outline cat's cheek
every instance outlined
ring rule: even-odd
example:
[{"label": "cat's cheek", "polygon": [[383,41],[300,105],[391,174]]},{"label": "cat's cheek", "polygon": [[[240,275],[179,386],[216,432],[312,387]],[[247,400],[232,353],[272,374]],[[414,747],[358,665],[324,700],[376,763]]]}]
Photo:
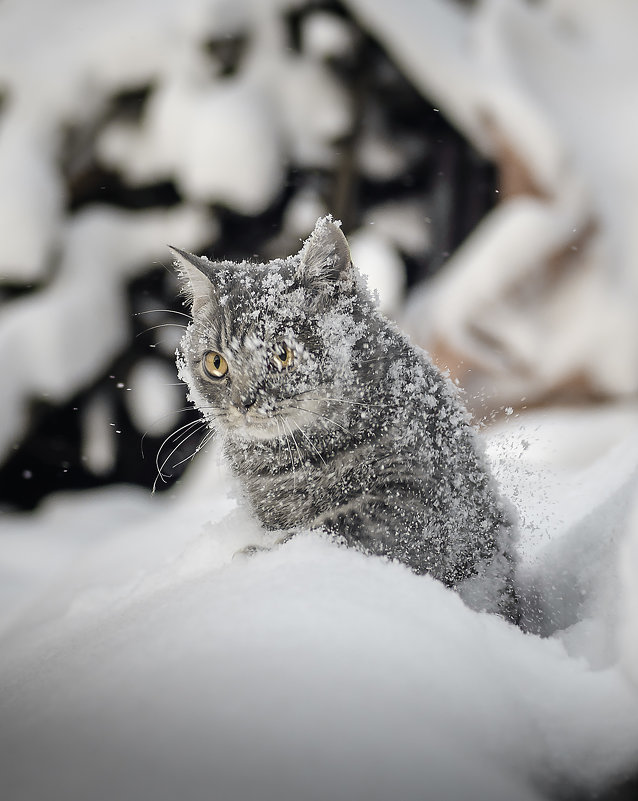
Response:
[{"label": "cat's cheek", "polygon": [[209,382],[201,378],[196,373],[193,377],[192,373],[190,377],[186,381],[189,390],[188,395],[188,400],[199,409],[201,413],[212,427],[217,427],[217,413],[223,410],[225,404],[219,393],[220,387],[215,387]]}]

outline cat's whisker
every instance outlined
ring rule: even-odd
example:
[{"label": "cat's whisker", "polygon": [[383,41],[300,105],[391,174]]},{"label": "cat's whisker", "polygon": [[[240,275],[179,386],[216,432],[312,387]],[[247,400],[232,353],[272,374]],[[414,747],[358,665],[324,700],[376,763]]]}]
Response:
[{"label": "cat's whisker", "polygon": [[377,404],[366,402],[349,400],[349,399],[327,396],[318,395],[316,390],[307,390],[309,391],[299,393],[296,397],[299,398],[303,397],[306,398],[310,396],[313,399],[319,402],[323,401],[344,403],[349,405],[364,406],[372,408],[387,408],[386,405]]},{"label": "cat's whisker", "polygon": [[161,445],[158,452],[160,452],[166,443],[171,439],[177,436],[182,432],[188,429],[201,424],[205,421],[199,416],[197,419],[188,422],[182,425],[170,433],[164,440]]},{"label": "cat's whisker", "polygon": [[168,476],[164,473],[164,469],[171,457],[187,440],[191,436],[201,431],[201,427],[197,427],[192,429],[189,433],[176,444],[160,464],[160,452],[158,451],[156,462],[158,473],[153,485],[153,492],[155,491],[156,485],[159,478],[163,483],[167,483]]},{"label": "cat's whisker", "polygon": [[193,452],[172,466],[173,469],[193,459],[197,453],[204,449],[214,436],[215,432],[213,429],[207,429],[204,434],[202,439]]},{"label": "cat's whisker", "polygon": [[322,399],[329,402],[336,402],[345,404],[365,407],[372,408],[380,408],[384,409],[388,407],[380,404],[368,403],[348,400],[341,398],[326,397]]},{"label": "cat's whisker", "polygon": [[[171,411],[159,416],[152,421],[153,426],[168,417],[190,411],[195,412],[199,412],[199,410],[192,406],[186,406]],[[142,458],[145,459],[144,448],[144,440],[149,435],[149,431],[147,429],[142,436],[140,442],[140,446]],[[167,439],[171,437],[175,432],[170,433],[167,438]],[[160,448],[165,444],[166,440],[165,439]]]},{"label": "cat's whisker", "polygon": [[[159,447],[156,456],[156,466],[159,470],[159,461],[160,455],[165,445],[174,437],[184,430],[191,427],[196,425],[201,421],[201,417],[195,420],[185,424],[181,426],[167,435]],[[142,438],[142,443],[145,436],[146,436],[146,432]]]},{"label": "cat's whisker", "polygon": [[272,419],[274,419],[277,425],[277,435],[278,453],[281,457],[282,449],[282,440],[283,442],[282,428],[279,420],[276,416]]},{"label": "cat's whisker", "polygon": [[168,309],[154,309],[150,310],[145,310],[140,312],[136,312],[133,316],[139,316],[147,314],[162,313],[166,313],[175,314],[186,318],[192,321],[193,319],[192,315],[179,311]]},{"label": "cat's whisker", "polygon": [[329,402],[338,402],[346,404],[382,408],[387,408],[387,406],[359,401],[353,401],[346,399],[323,395],[318,393],[316,389],[298,393],[294,398],[298,400],[302,398],[313,400],[318,403],[326,401]]},{"label": "cat's whisker", "polygon": [[137,338],[153,330],[165,327],[177,327],[186,330],[188,326],[180,323],[162,323],[148,328],[143,331],[139,332],[136,336]]},{"label": "cat's whisker", "polygon": [[205,429],[209,429],[205,421],[201,419],[199,428],[195,427],[193,431],[183,435],[180,440],[176,443],[178,447],[180,446],[190,437],[191,433],[195,433],[196,430]]},{"label": "cat's whisker", "polygon": [[293,455],[288,436],[285,430],[285,420],[282,419],[282,423],[284,434],[285,439],[288,449],[290,457],[291,468],[293,476],[293,491],[296,487],[296,474]]},{"label": "cat's whisker", "polygon": [[302,467],[304,463],[304,460],[302,456],[300,448],[294,435],[290,421],[287,421],[290,434],[296,449],[299,459],[300,463],[300,467]]},{"label": "cat's whisker", "polygon": [[349,434],[348,430],[342,425],[336,421],[322,414],[309,409],[303,407],[290,405],[289,408],[296,409],[305,412],[307,412],[339,428],[348,436]]},{"label": "cat's whisker", "polygon": [[[188,439],[199,431],[205,424],[204,420],[200,419],[186,424],[178,429],[166,438],[160,447],[156,459],[156,466],[158,470],[158,474],[153,484],[152,492],[155,493],[158,479],[165,483],[167,477],[164,473],[164,468],[172,456]],[[189,428],[194,429],[179,440],[175,446],[160,465],[160,455],[164,446],[172,437]]]},{"label": "cat's whisker", "polygon": [[[168,474],[163,473],[164,468],[171,457],[179,448],[183,442],[175,446],[171,451],[158,469],[158,473],[153,483],[152,494],[156,493],[157,483],[160,479],[163,483],[167,483]],[[193,435],[197,433],[201,429],[195,429],[185,438],[184,442]],[[174,468],[177,465],[173,465]]]},{"label": "cat's whisker", "polygon": [[299,424],[295,422],[295,425],[299,433],[304,439],[308,444],[315,454],[316,454],[327,468],[327,464],[324,459],[320,452],[312,442],[308,436],[304,433]]}]

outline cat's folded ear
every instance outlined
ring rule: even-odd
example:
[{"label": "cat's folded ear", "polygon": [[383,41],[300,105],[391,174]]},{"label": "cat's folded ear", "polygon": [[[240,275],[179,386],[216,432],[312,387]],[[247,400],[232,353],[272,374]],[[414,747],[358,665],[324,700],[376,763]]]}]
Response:
[{"label": "cat's folded ear", "polygon": [[212,280],[214,264],[206,259],[195,255],[172,246],[168,246],[177,257],[174,263],[182,284],[182,293],[187,297],[187,302],[192,308],[193,316],[212,296]]},{"label": "cat's folded ear", "polygon": [[352,281],[354,273],[349,247],[346,239],[340,228],[340,224],[334,221],[331,214],[318,220],[312,233],[303,246],[299,254],[300,260],[297,269],[297,278],[302,283],[319,283],[332,286]]}]

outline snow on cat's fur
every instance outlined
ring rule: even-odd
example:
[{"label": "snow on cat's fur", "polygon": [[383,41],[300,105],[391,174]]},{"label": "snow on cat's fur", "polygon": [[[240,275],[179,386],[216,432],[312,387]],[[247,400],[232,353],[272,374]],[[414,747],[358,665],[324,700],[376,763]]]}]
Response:
[{"label": "snow on cat's fur", "polygon": [[453,385],[441,375],[424,352],[414,346],[378,310],[351,261],[347,241],[330,216],[318,220],[314,231],[297,255],[263,264],[210,261],[176,249],[178,267],[194,314],[178,352],[179,373],[188,386],[191,400],[223,439],[225,453],[262,525],[289,535],[302,528],[321,528],[350,545],[403,562],[418,573],[428,573],[457,589],[472,606],[516,617],[509,538],[512,528],[477,446],[475,435]]}]

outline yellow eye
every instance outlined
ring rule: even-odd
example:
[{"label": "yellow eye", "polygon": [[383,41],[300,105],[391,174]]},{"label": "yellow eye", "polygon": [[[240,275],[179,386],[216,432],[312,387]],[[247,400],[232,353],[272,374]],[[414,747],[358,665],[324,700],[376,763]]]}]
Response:
[{"label": "yellow eye", "polygon": [[214,379],[222,378],[228,372],[228,364],[225,358],[218,352],[209,351],[205,353],[202,360],[203,370],[207,377]]},{"label": "yellow eye", "polygon": [[275,364],[276,367],[280,370],[288,368],[293,364],[294,358],[293,351],[284,341],[275,347],[273,355]]}]

